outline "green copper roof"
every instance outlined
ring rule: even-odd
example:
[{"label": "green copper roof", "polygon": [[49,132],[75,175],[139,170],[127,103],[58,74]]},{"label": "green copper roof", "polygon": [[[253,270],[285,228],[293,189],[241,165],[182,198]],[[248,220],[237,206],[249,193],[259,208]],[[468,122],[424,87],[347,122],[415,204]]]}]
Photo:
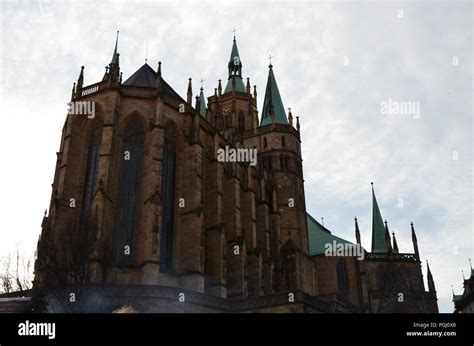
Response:
[{"label": "green copper roof", "polygon": [[117,34],[115,46],[113,56],[110,65],[118,65],[118,56],[117,52],[118,44],[118,37],[119,33],[117,30]]},{"label": "green copper roof", "polygon": [[278,88],[275,77],[273,72],[272,65],[270,65],[265,94],[263,105],[262,115],[261,119],[260,126],[268,125],[272,123],[272,116],[271,118],[272,108],[275,115],[275,122],[279,124],[288,124],[288,122],[286,114]]},{"label": "green copper roof", "polygon": [[245,93],[246,91],[246,89],[242,79],[240,76],[235,76],[235,75],[230,77],[225,88],[224,93],[227,93],[232,91],[232,80],[235,80],[235,90],[241,92]]},{"label": "green copper roof", "polygon": [[206,106],[205,97],[203,92],[203,88],[201,87],[200,91],[199,102],[199,112],[202,117],[205,117],[206,115]]},{"label": "green copper roof", "polygon": [[224,93],[232,92],[233,88],[233,81],[235,81],[235,91],[245,93],[246,89],[244,83],[242,79],[242,64],[238,50],[235,37],[234,38],[232,48],[228,64],[228,81],[226,86],[224,90]]},{"label": "green copper roof", "polygon": [[[240,58],[237,46],[235,37],[234,36],[233,44],[229,61],[229,65],[234,65],[236,61],[240,64]],[[234,60],[237,56],[238,60]]]},{"label": "green copper roof", "polygon": [[374,192],[373,185],[372,187],[373,206],[372,221],[372,252],[387,253],[387,249],[385,239],[385,228]]},{"label": "green copper roof", "polygon": [[326,249],[325,250],[326,244],[333,244],[333,240],[338,244],[354,244],[346,240],[338,237],[331,234],[331,232],[314,219],[311,215],[307,213],[307,220],[308,234],[309,248],[310,256],[324,254]]}]

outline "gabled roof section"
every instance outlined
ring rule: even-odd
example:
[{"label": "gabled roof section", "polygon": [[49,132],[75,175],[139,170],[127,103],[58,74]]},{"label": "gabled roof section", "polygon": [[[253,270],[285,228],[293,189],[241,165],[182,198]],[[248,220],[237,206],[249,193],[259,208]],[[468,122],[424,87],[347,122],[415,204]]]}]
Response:
[{"label": "gabled roof section", "polygon": [[276,81],[273,71],[273,67],[270,63],[269,67],[269,71],[263,105],[262,114],[260,125],[261,126],[272,124],[272,111],[275,115],[275,123],[280,124],[288,124],[288,120],[286,114]]},{"label": "gabled roof section", "polygon": [[323,226],[308,213],[307,214],[307,222],[308,232],[309,250],[310,256],[324,254],[326,249],[325,248],[328,243],[332,245],[334,240],[338,244],[354,244],[346,240],[336,236],[332,234],[328,229]]},{"label": "gabled roof section", "polygon": [[156,84],[156,72],[146,63],[141,67],[124,82],[123,85],[131,86],[144,87],[154,88]]},{"label": "gabled roof section", "polygon": [[[156,88],[156,83],[157,73],[146,63],[142,66],[125,81],[121,85],[131,86],[152,88]],[[161,77],[161,84],[164,91],[168,94],[184,102],[185,102],[183,98]]]}]

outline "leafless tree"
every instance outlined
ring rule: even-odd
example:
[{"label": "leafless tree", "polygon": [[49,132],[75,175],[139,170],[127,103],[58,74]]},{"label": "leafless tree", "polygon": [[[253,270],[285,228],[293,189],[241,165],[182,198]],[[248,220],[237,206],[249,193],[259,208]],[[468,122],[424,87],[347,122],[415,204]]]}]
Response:
[{"label": "leafless tree", "polygon": [[23,256],[21,256],[19,247],[17,245],[16,254],[13,261],[11,253],[1,259],[0,286],[2,293],[9,293],[28,290],[32,288],[33,265],[32,255],[27,259]]}]

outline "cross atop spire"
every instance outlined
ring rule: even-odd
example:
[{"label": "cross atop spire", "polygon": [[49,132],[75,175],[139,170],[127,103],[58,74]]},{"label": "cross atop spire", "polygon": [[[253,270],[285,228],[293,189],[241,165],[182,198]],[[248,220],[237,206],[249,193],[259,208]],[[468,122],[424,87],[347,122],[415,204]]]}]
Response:
[{"label": "cross atop spire", "polygon": [[274,57],[270,54],[268,58],[269,62],[269,67],[272,68],[273,66],[271,60],[271,59]]},{"label": "cross atop spire", "polygon": [[237,30],[235,28],[231,31],[233,31],[234,37],[234,43],[236,40],[236,32]]}]

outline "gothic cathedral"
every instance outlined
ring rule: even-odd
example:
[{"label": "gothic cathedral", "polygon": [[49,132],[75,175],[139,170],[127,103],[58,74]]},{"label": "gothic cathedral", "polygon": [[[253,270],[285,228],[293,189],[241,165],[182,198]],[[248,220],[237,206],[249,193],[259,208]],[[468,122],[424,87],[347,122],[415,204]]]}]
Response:
[{"label": "gothic cathedral", "polygon": [[[243,74],[243,65],[234,36],[228,66],[228,79],[224,82],[219,81],[211,96],[206,98],[202,86],[194,101],[191,78],[185,100],[163,78],[160,62],[156,70],[146,63],[123,82],[116,41],[112,59],[101,81],[88,86],[84,85],[84,66],[72,90],[71,109],[64,124],[55,171],[49,212],[43,219],[35,269],[35,287],[44,290],[51,312],[112,312],[127,305],[139,312],[437,312],[437,301],[433,278],[428,268],[428,291],[425,291],[415,231],[412,224],[413,253],[399,253],[395,238],[384,223],[373,190],[372,250],[363,250],[364,260],[353,256],[327,256],[325,244],[342,244],[345,248],[361,246],[360,231],[355,221],[356,244],[335,236],[306,212],[299,119],[283,107],[272,64],[268,68],[268,76],[261,114],[257,109],[257,90]],[[232,152],[223,159],[218,156],[219,151]],[[248,161],[249,153],[256,155],[256,162]]]}]

